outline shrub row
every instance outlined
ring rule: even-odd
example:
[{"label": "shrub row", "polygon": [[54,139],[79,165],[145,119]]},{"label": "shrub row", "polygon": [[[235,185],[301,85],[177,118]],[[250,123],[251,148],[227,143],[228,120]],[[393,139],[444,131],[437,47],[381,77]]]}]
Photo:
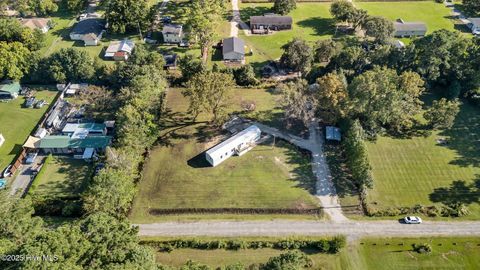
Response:
[{"label": "shrub row", "polygon": [[187,214],[297,214],[318,215],[322,215],[323,212],[321,208],[305,209],[283,208],[181,208],[179,209],[150,209],[149,212],[152,215],[164,215]]},{"label": "shrub row", "polygon": [[384,216],[395,216],[413,214],[422,214],[431,217],[460,217],[468,215],[469,211],[467,207],[463,204],[458,204],[450,206],[439,206],[435,205],[431,206],[416,205],[412,207],[391,207],[383,209],[376,209],[366,203],[364,208],[367,216],[379,217]]},{"label": "shrub row", "polygon": [[257,241],[231,240],[220,240],[206,241],[195,239],[189,239],[187,240],[181,239],[165,241],[161,241],[149,240],[141,241],[141,244],[150,246],[164,252],[170,252],[176,249],[184,249],[188,248],[193,249],[210,249],[208,250],[219,249],[235,250],[246,249],[252,249],[271,248],[283,250],[304,249],[310,249],[322,253],[337,253],[346,245],[346,240],[344,236],[338,236],[328,239],[310,240],[292,239]]}]

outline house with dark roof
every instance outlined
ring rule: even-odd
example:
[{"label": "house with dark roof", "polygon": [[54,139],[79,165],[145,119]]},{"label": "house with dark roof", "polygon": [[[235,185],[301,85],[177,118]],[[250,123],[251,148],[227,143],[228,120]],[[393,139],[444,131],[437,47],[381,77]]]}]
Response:
[{"label": "house with dark roof", "polygon": [[265,14],[262,16],[250,16],[250,26],[252,33],[257,34],[263,34],[272,31],[288,30],[292,29],[292,25],[293,21],[292,17],[288,16],[283,16],[275,14]]},{"label": "house with dark roof", "polygon": [[427,27],[425,23],[421,22],[406,22],[401,19],[398,19],[394,24],[395,31],[394,34],[395,37],[406,37],[421,36],[425,36],[427,31]]},{"label": "house with dark roof", "polygon": [[244,60],[245,58],[245,44],[243,40],[236,37],[231,37],[223,40],[223,45],[222,49],[223,57],[224,61],[229,61],[240,62]]},{"label": "house with dark roof", "polygon": [[33,30],[37,29],[41,31],[43,33],[47,33],[50,29],[51,28],[50,25],[51,20],[50,19],[42,18],[21,18],[20,21],[22,25],[29,28]]},{"label": "house with dark roof", "polygon": [[19,83],[17,82],[9,81],[5,81],[1,83],[0,84],[0,99],[14,99],[18,97],[21,87]]},{"label": "house with dark roof", "polygon": [[178,24],[165,24],[162,30],[163,40],[164,43],[173,43],[175,44],[180,43],[183,41],[184,35],[183,30],[183,26]]},{"label": "house with dark roof", "polygon": [[85,46],[97,46],[99,43],[105,30],[105,20],[98,18],[89,18],[80,21],[76,24],[70,34],[70,40],[76,40],[83,41]]}]

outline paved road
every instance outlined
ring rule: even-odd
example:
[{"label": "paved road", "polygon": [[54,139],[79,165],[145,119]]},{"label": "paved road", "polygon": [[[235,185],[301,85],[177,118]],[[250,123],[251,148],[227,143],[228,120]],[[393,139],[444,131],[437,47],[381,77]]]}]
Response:
[{"label": "paved road", "polygon": [[174,222],[147,224],[143,224],[139,225],[139,235],[142,236],[278,236],[301,235],[305,236],[326,235],[345,235],[350,239],[355,239],[367,236],[389,237],[398,236],[454,236],[471,235],[480,236],[480,222],[424,222],[423,224],[415,225],[402,224],[397,221],[365,221],[340,223],[311,221],[245,221],[237,222],[233,221],[199,222]]}]

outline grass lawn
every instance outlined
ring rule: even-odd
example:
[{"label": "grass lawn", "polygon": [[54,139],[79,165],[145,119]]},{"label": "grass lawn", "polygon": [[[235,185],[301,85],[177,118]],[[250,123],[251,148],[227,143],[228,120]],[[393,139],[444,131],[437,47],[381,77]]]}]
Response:
[{"label": "grass lawn", "polygon": [[79,195],[82,191],[90,175],[89,165],[83,160],[74,159],[70,157],[52,156],[44,166],[34,182],[29,192],[29,194],[33,196],[56,197],[72,196]]},{"label": "grass lawn", "polygon": [[[362,259],[366,269],[396,270],[401,269],[478,269],[480,262],[480,238],[406,238],[400,239],[368,239],[361,241],[364,245],[358,245],[358,251]],[[422,254],[412,251],[412,244],[418,244],[427,243],[431,245],[432,249],[432,253],[428,254]]]},{"label": "grass lawn", "polygon": [[[21,152],[23,143],[25,142],[29,134],[32,132],[36,125],[48,109],[49,106],[45,106],[41,109],[25,108],[23,106],[25,100],[23,96],[20,96],[16,99],[5,103],[0,101],[0,123],[2,123],[0,130],[6,141],[0,148],[0,168],[1,170],[13,161],[14,157]],[[54,98],[58,91],[49,91],[44,88],[37,88],[36,99],[43,99],[50,103],[54,100]]]},{"label": "grass lawn", "polygon": [[443,3],[436,3],[433,1],[413,1],[411,2],[356,2],[355,5],[359,8],[367,10],[370,15],[382,16],[393,21],[400,18],[406,21],[419,21],[423,22],[427,25],[428,33],[430,33],[436,30],[443,29],[454,30],[455,25],[452,19],[450,18],[451,14],[451,9],[447,8]]},{"label": "grass lawn", "polygon": [[[259,35],[245,36],[241,30],[239,33],[241,38],[243,38],[248,46],[253,49],[253,56],[247,57],[247,61],[252,62],[262,62],[279,58],[282,53],[281,47],[290,41],[295,37],[299,37],[311,42],[330,37],[334,34],[335,29],[333,20],[329,12],[330,4],[326,3],[298,3],[297,8],[289,14],[293,19],[293,29],[288,31],[281,31],[271,35]],[[273,4],[269,3],[243,3],[240,5],[242,21],[248,22],[250,16],[257,15],[262,15],[269,12]]]},{"label": "grass lawn", "polygon": [[[375,143],[368,143],[368,149],[374,180],[374,189],[369,191],[369,202],[379,204],[374,207],[405,206],[412,206],[416,204],[431,205],[435,203],[463,202],[468,205],[471,212],[467,219],[480,219],[480,204],[478,203],[480,182],[480,110],[468,104],[463,104],[452,129],[435,132],[426,137],[419,136],[408,139],[399,139],[387,137],[379,137]],[[440,138],[447,138],[448,144],[440,145],[436,142]]]},{"label": "grass lawn", "polygon": [[[457,238],[401,238],[385,239],[369,238],[350,243],[338,254],[332,255],[306,252],[307,256],[313,260],[313,265],[310,269],[364,270],[415,269],[477,269],[480,264],[480,238],[472,238],[461,237]],[[190,259],[197,262],[208,265],[214,269],[218,267],[240,262],[247,266],[256,263],[266,263],[271,256],[277,256],[286,251],[264,248],[266,249],[232,251],[226,250],[211,250],[177,249],[170,253],[162,252],[157,252],[156,258],[157,262],[165,265],[180,266]],[[426,243],[430,244],[433,250],[431,254],[420,254],[411,250],[414,243],[419,244]]]},{"label": "grass lawn", "polygon": [[[299,152],[289,144],[277,141],[274,148],[271,143],[267,145],[260,145],[241,157],[233,157],[214,168],[208,166],[202,154],[206,150],[222,140],[222,136],[203,122],[195,124],[181,123],[188,106],[187,100],[182,96],[179,89],[171,89],[168,94],[168,106],[173,110],[168,120],[178,126],[165,130],[161,140],[161,144],[152,150],[144,166],[143,177],[139,185],[139,191],[133,206],[131,218],[134,222],[146,222],[153,220],[147,211],[152,208],[310,208],[318,206],[317,200],[309,192],[315,184],[310,165],[310,156]],[[240,109],[241,99],[250,99],[257,102],[257,115],[275,108],[275,96],[263,89],[236,89],[234,101],[231,106],[232,110]],[[206,115],[201,115],[197,121],[206,121]],[[270,215],[265,218],[275,218]]]}]

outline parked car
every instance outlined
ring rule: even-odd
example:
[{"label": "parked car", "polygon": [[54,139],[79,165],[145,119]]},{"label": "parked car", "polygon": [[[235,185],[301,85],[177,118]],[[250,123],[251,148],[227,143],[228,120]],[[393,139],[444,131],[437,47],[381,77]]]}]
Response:
[{"label": "parked car", "polygon": [[29,97],[31,98],[27,98],[24,105],[25,105],[26,108],[32,108],[36,101],[36,98],[34,97]]},{"label": "parked car", "polygon": [[188,41],[183,41],[181,42],[180,42],[178,46],[181,47],[189,47],[190,45]]},{"label": "parked car", "polygon": [[0,190],[6,188],[6,180],[2,178],[1,180],[0,178]]},{"label": "parked car", "polygon": [[40,100],[36,102],[34,107],[37,108],[41,108],[45,105],[47,104],[45,100]]},{"label": "parked car", "polygon": [[162,23],[166,23],[167,24],[172,22],[172,20],[170,16],[165,16],[163,17],[162,17],[161,21]]},{"label": "parked car", "polygon": [[12,176],[12,171],[11,173],[12,165],[10,165],[6,167],[2,173],[2,176],[0,177],[4,178]]},{"label": "parked car", "polygon": [[32,152],[28,154],[25,161],[26,164],[32,164],[35,160],[38,155],[38,152]]},{"label": "parked car", "polygon": [[422,219],[420,217],[414,216],[408,216],[404,218],[405,223],[408,224],[420,224],[422,223]]}]

